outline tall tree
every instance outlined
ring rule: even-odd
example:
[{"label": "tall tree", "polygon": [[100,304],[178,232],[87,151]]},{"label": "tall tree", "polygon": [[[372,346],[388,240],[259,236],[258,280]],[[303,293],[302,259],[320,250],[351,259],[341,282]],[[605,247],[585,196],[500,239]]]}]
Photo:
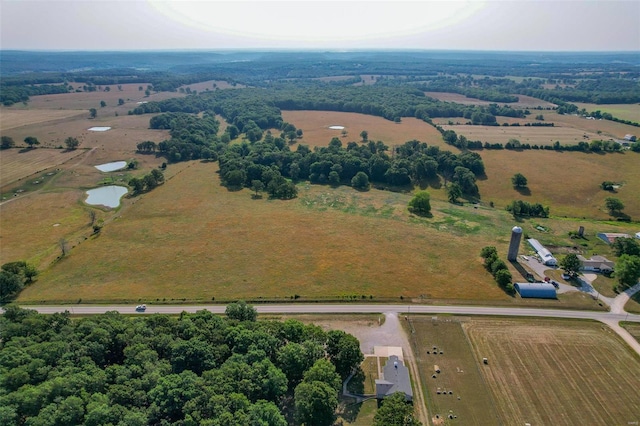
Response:
[{"label": "tall tree", "polygon": [[605,206],[611,215],[619,214],[624,208],[625,207],[621,200],[617,198],[613,197],[607,197],[605,200]]},{"label": "tall tree", "polygon": [[516,173],[511,179],[513,186],[517,188],[523,188],[527,187],[528,182],[527,179],[524,175],[520,173]]},{"label": "tall tree", "polygon": [[582,267],[582,263],[579,259],[576,254],[570,253],[563,258],[560,262],[560,267],[565,270],[568,275],[574,276],[578,275]]},{"label": "tall tree", "polygon": [[380,407],[375,414],[373,421],[373,426],[420,426],[423,424],[414,417],[413,406],[407,403],[404,394],[400,392],[397,392],[389,397],[383,399]]},{"label": "tall tree", "polygon": [[338,405],[337,392],[329,384],[322,382],[315,381],[311,382],[301,382],[295,389],[294,395],[295,403],[295,416],[299,423],[308,426],[328,426],[333,424],[335,417],[335,411]]},{"label": "tall tree", "polygon": [[80,144],[79,140],[77,138],[73,137],[67,137],[64,142],[68,150],[73,150],[77,149]]},{"label": "tall tree", "polygon": [[618,259],[615,269],[615,276],[622,288],[627,288],[636,284],[640,278],[640,257],[624,254]]},{"label": "tall tree", "polygon": [[420,216],[426,216],[430,214],[431,207],[430,204],[430,194],[426,191],[418,191],[415,195],[410,201],[408,205],[408,208],[410,212]]},{"label": "tall tree", "polygon": [[40,143],[37,138],[30,136],[29,136],[25,138],[24,141],[29,147],[29,148],[33,148],[33,146],[37,145],[41,144]]},{"label": "tall tree", "polygon": [[91,119],[96,118],[97,114],[97,110],[95,108],[91,108],[89,109],[90,117]]},{"label": "tall tree", "polygon": [[15,141],[11,137],[2,135],[4,136],[1,137],[0,148],[1,149],[6,149],[14,147],[15,143]]},{"label": "tall tree", "polygon": [[231,303],[226,306],[225,313],[229,319],[234,319],[240,321],[255,321],[257,317],[257,312],[253,306],[242,300],[240,301]]},{"label": "tall tree", "polygon": [[449,202],[454,204],[456,203],[458,198],[462,196],[462,191],[459,184],[455,182],[452,182],[447,188],[447,195]]},{"label": "tall tree", "polygon": [[363,130],[360,134],[360,136],[362,140],[362,142],[366,143],[368,140],[368,132],[365,130]]}]

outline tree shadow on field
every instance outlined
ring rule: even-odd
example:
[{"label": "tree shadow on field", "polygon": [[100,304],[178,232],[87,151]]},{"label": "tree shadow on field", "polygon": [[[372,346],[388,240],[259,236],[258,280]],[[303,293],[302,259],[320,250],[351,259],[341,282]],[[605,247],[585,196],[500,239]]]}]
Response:
[{"label": "tree shadow on field", "polygon": [[524,196],[530,196],[531,194],[531,192],[529,188],[527,187],[514,187],[515,190],[519,193]]}]

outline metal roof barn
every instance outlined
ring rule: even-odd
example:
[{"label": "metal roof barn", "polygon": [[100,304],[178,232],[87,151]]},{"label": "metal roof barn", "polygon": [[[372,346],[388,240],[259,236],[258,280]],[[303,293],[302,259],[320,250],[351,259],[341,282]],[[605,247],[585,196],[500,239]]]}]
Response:
[{"label": "metal roof barn", "polygon": [[545,248],[542,244],[535,239],[528,239],[527,241],[534,249],[537,253],[541,260],[545,265],[552,266],[557,266],[557,259],[553,256],[549,250]]},{"label": "metal roof barn", "polygon": [[514,286],[515,290],[519,293],[522,298],[534,298],[553,299],[557,299],[557,295],[556,288],[552,284],[548,283],[516,283]]}]

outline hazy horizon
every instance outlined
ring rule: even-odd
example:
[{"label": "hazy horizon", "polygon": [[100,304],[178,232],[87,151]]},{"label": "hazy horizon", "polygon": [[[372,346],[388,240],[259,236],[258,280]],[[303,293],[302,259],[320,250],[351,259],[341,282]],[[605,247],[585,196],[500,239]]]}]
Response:
[{"label": "hazy horizon", "polygon": [[0,0],[0,49],[35,51],[227,51],[241,50],[328,51],[390,50],[417,51],[568,52],[635,52],[640,50],[640,1],[615,0],[585,1],[578,0],[548,1],[515,0],[511,1],[318,1],[158,1],[78,0],[64,1]]}]

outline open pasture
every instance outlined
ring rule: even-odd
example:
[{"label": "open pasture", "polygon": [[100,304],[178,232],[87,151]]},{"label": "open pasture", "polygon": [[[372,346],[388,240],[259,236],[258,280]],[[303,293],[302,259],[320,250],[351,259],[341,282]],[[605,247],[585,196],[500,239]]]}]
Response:
[{"label": "open pasture", "polygon": [[[149,120],[153,115],[137,115],[103,116],[99,114],[96,119],[90,119],[88,113],[70,117],[32,124],[10,129],[2,134],[12,137],[18,146],[23,145],[24,137],[33,136],[37,138],[42,146],[55,147],[64,147],[64,140],[68,137],[76,137],[80,142],[80,148],[90,148],[97,147],[109,150],[114,149],[128,149],[135,152],[137,143],[147,140],[158,142],[168,138],[168,131],[162,130],[149,129]],[[95,126],[105,126],[112,128],[105,132],[96,132],[87,130]],[[38,112],[30,110],[29,113]]]},{"label": "open pasture", "polygon": [[[551,207],[551,215],[603,219],[610,217],[604,206],[605,197],[618,197],[625,205],[624,212],[636,221],[640,216],[640,199],[637,195],[640,191],[640,155],[632,152],[609,154],[602,154],[537,150],[514,151],[504,150],[483,150],[481,154],[486,168],[487,179],[477,181],[482,199],[485,203],[493,201],[498,208],[503,208],[513,200],[520,199],[530,202],[538,202]],[[515,173],[522,173],[528,180],[528,191],[518,191],[512,187],[511,178]],[[602,190],[599,185],[606,180],[623,183],[615,194]]]},{"label": "open pasture", "polygon": [[[191,300],[198,301],[248,299],[284,299],[299,295],[303,299],[323,300],[373,296],[373,300],[400,300],[400,296],[471,300],[509,300],[483,269],[476,255],[488,241],[483,233],[455,232],[455,225],[438,230],[426,225],[426,221],[411,218],[405,211],[409,196],[375,191],[368,195],[387,205],[385,209],[377,209],[373,202],[357,200],[360,193],[341,187],[350,197],[340,210],[331,207],[332,199],[326,197],[327,187],[301,185],[299,199],[285,202],[252,199],[248,190],[230,192],[219,185],[216,163],[182,163],[183,170],[154,191],[132,200],[131,205],[123,207],[98,237],[85,240],[67,257],[43,273],[36,284],[26,289],[20,296],[20,302],[75,300],[91,301],[110,300]],[[434,217],[444,222],[445,213],[434,212]]]},{"label": "open pasture", "polygon": [[[622,139],[627,134],[632,134],[640,136],[640,128],[625,124],[606,120],[592,120],[575,115],[562,115],[554,113],[549,113],[545,116],[548,121],[556,122],[556,126],[570,127],[598,134],[592,139],[597,139],[606,140],[611,138],[616,139]],[[640,120],[638,117],[636,121]]]},{"label": "open pasture", "polygon": [[593,112],[599,110],[602,112],[608,112],[617,118],[636,122],[640,122],[640,103],[632,104],[603,104],[603,105],[588,103],[582,103],[576,102],[575,105],[582,109],[583,108],[588,112]]},{"label": "open pasture", "polygon": [[[564,145],[574,145],[582,141],[590,142],[590,140],[603,138],[594,131],[578,128],[561,126],[557,125],[553,127],[526,127],[522,125],[517,127],[495,126],[461,125],[453,125],[443,124],[442,127],[446,130],[453,130],[459,135],[463,135],[470,140],[479,140],[483,142],[496,143],[500,143],[504,144],[511,139],[516,139],[523,143],[542,145],[553,145],[555,141],[559,141]],[[555,122],[555,119],[545,119],[549,122]],[[453,119],[451,120],[455,122],[462,121]]]},{"label": "open pasture", "polygon": [[[80,116],[85,116],[83,112],[72,110],[36,110],[18,109],[6,107],[0,107],[0,130],[5,136],[8,130],[25,126],[39,124],[45,124],[52,121]],[[15,142],[19,144],[23,141],[21,140]]]},{"label": "open pasture", "polygon": [[[326,146],[334,136],[340,138],[344,147],[349,141],[361,142],[360,132],[367,130],[369,140],[374,141],[382,140],[387,146],[399,145],[411,140],[416,139],[429,144],[444,147],[448,146],[443,142],[441,135],[434,127],[423,121],[415,118],[403,118],[401,123],[395,123],[380,117],[356,113],[321,111],[282,111],[283,120],[290,123],[303,130],[303,138],[297,142],[311,146]],[[328,127],[334,125],[344,126],[347,133],[346,137],[342,135],[342,130],[333,130]]]},{"label": "open pasture", "polygon": [[462,94],[443,92],[425,92],[426,96],[446,102],[451,102],[466,105],[489,105],[493,103],[501,105],[508,105],[515,108],[535,108],[539,107],[544,108],[552,108],[556,106],[555,104],[539,99],[524,95],[516,94],[519,99],[518,102],[509,103],[485,101],[475,98],[468,97]]},{"label": "open pasture", "polygon": [[[135,106],[136,102],[140,102],[165,99],[171,97],[184,96],[183,94],[166,92],[153,93],[148,97],[145,96],[145,91],[149,83],[141,83],[139,84],[122,84],[122,90],[118,90],[118,85],[108,85],[110,91],[105,91],[106,86],[100,86],[100,90],[93,91],[71,92],[63,94],[56,94],[32,96],[26,106],[17,104],[10,108],[45,109],[56,109],[87,110],[92,107],[100,110],[100,101],[105,101],[108,107],[112,107],[118,105],[118,100],[123,99],[132,110]],[[83,83],[75,82],[69,83],[73,88],[82,90]],[[142,90],[138,89],[142,86]]]},{"label": "open pasture", "polygon": [[[493,424],[572,425],[598,424],[627,425],[640,420],[637,386],[640,381],[640,359],[609,327],[599,323],[538,319],[477,319],[462,323],[473,349],[473,355],[483,377],[486,389],[490,393],[500,421]],[[488,365],[482,364],[482,357],[488,358]]]}]

